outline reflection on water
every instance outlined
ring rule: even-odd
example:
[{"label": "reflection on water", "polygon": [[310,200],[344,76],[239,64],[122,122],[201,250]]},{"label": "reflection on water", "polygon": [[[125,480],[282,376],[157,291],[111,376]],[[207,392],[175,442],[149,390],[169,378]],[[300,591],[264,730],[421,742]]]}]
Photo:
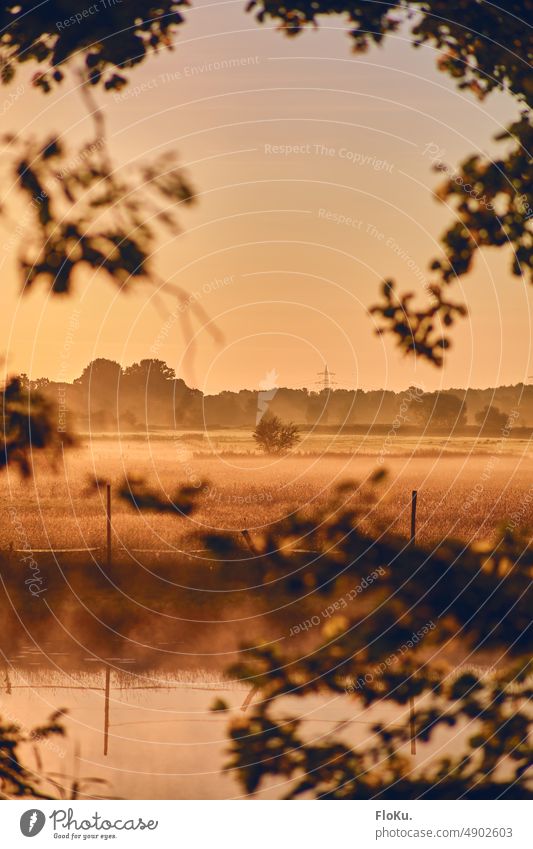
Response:
[{"label": "reflection on water", "polygon": [[[54,779],[47,792],[68,797],[73,783],[83,779],[80,795],[130,798],[213,799],[242,797],[243,792],[234,775],[226,772],[228,722],[238,720],[249,701],[250,686],[229,679],[224,672],[237,657],[240,644],[287,640],[290,628],[310,614],[306,599],[284,598],[274,583],[265,582],[253,563],[215,565],[159,564],[157,574],[138,563],[119,563],[104,570],[96,564],[40,558],[44,592],[36,598],[27,589],[23,562],[1,562],[3,625],[0,642],[3,665],[0,669],[0,716],[27,729],[44,722],[54,710],[66,709],[66,738],[53,738],[35,745],[25,744],[24,761]],[[343,694],[280,699],[280,713],[301,716],[305,735],[318,742],[332,734],[351,745],[368,745],[373,736],[372,726],[378,720],[393,724],[408,724],[407,710],[379,704],[369,709]],[[455,752],[461,746],[463,731],[455,728],[448,742],[445,734],[435,734],[430,745],[421,747],[412,763],[421,763],[452,740]],[[306,653],[320,636],[318,627],[290,645]],[[260,797],[281,797],[289,788],[272,782],[261,791]],[[215,713],[209,708],[222,697],[230,710]]]},{"label": "reflection on water", "polygon": [[251,688],[225,677],[225,670],[237,658],[239,644],[246,638],[276,640],[300,614],[286,608],[278,611],[269,590],[259,587],[253,567],[225,567],[223,591],[219,574],[211,569],[183,564],[158,564],[158,573],[130,561],[104,569],[93,563],[40,557],[39,563],[45,592],[35,598],[24,583],[25,565],[14,557],[1,563],[3,623],[0,639],[2,663],[0,667],[0,715],[27,730],[45,721],[54,710],[64,709],[67,735],[24,747],[24,762],[54,778],[46,792],[70,795],[73,780],[91,779],[82,784],[81,795],[132,798],[228,798],[242,794],[235,778],[222,770],[226,759],[228,714],[209,710],[216,699],[222,697],[237,716]]},{"label": "reflection on water", "polygon": [[[106,675],[106,668],[67,674],[33,667],[32,671],[12,669],[5,679],[0,704],[0,714],[27,729],[44,720],[54,709],[66,709],[65,725],[68,736],[50,739],[38,745],[38,756],[47,774],[52,774],[67,796],[73,779],[97,779],[106,783],[87,780],[82,793],[89,796],[118,796],[126,798],[226,798],[239,794],[237,784],[221,769],[224,761],[226,714],[212,713],[208,708],[219,694],[238,711],[248,689],[233,682],[221,680],[205,671],[174,675],[125,675],[121,669]],[[26,762],[38,769],[34,750],[28,746],[25,755]]]},{"label": "reflection on water", "polygon": [[[244,710],[251,689],[203,670],[173,674],[135,674],[118,670],[106,675],[106,668],[69,674],[35,668],[23,672],[13,669],[5,679],[0,705],[0,712],[27,728],[44,719],[54,709],[67,708],[67,736],[39,746],[39,756],[45,772],[53,774],[57,783],[52,792],[69,792],[73,779],[89,779],[82,786],[82,796],[118,796],[123,798],[220,799],[243,797],[243,792],[234,776],[222,770],[227,758],[227,724]],[[318,742],[332,734],[352,745],[368,745],[372,739],[372,727],[378,718],[393,725],[408,723],[407,712],[381,705],[366,710],[344,695],[331,698],[316,696],[301,699],[287,698],[281,706],[281,713],[293,712],[301,717],[308,737]],[[446,734],[440,734],[411,760],[419,765],[446,746]],[[271,782],[258,798],[277,798],[287,792],[287,786]],[[229,707],[229,712],[214,713],[209,709],[217,697],[223,698]],[[453,749],[462,746],[467,730],[453,733]],[[28,751],[25,759],[39,768],[39,761],[31,761],[36,753]]]}]

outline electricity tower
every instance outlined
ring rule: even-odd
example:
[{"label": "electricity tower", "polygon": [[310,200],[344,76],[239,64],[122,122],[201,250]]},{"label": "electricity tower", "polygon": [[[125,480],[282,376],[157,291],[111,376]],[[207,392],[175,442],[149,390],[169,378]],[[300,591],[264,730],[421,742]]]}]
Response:
[{"label": "electricity tower", "polygon": [[324,390],[328,391],[332,389],[338,383],[334,379],[335,373],[330,372],[326,363],[324,372],[319,372],[317,376],[321,379],[316,381],[316,385],[320,386],[322,391]]}]

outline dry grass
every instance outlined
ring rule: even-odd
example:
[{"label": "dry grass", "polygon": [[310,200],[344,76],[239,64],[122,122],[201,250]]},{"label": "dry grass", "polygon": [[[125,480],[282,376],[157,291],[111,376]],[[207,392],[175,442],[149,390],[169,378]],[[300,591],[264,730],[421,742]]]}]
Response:
[{"label": "dry grass", "polygon": [[[3,520],[0,526],[0,547],[67,548],[102,546],[105,540],[104,493],[90,487],[95,478],[105,478],[116,484],[126,476],[142,476],[152,488],[172,496],[180,484],[206,482],[198,512],[188,519],[166,515],[141,514],[121,503],[114,503],[113,524],[116,545],[134,548],[200,548],[202,534],[207,531],[238,531],[245,527],[257,533],[299,509],[324,516],[336,485],[347,480],[362,482],[377,469],[378,452],[321,454],[304,454],[278,459],[237,451],[233,432],[221,432],[204,439],[199,451],[197,439],[189,439],[190,452],[179,447],[185,443],[170,439],[116,441],[111,439],[93,439],[66,455],[62,464],[55,471],[45,459],[36,460],[34,480],[22,481],[12,475],[3,475],[0,504]],[[419,540],[428,542],[453,535],[466,541],[492,535],[496,527],[514,513],[519,515],[521,525],[531,521],[533,500],[526,497],[533,482],[533,463],[520,441],[508,440],[504,447],[495,440],[484,440],[483,453],[466,453],[465,440],[448,440],[441,456],[412,456],[411,445],[397,440],[393,447],[396,455],[387,457],[385,467],[390,474],[376,491],[376,499],[367,516],[367,525],[386,523],[396,532],[408,534],[411,489],[419,489]],[[17,526],[10,517],[9,508],[16,510]]]}]

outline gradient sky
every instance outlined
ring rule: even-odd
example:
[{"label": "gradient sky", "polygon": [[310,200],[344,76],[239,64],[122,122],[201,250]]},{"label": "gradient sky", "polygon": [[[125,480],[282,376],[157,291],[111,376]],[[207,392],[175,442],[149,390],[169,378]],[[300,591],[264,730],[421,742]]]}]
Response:
[{"label": "gradient sky", "polygon": [[[280,385],[312,387],[326,362],[341,386],[398,389],[415,383],[427,389],[455,386],[484,386],[520,382],[531,372],[531,294],[524,281],[511,275],[509,252],[486,250],[476,258],[474,271],[452,290],[470,307],[470,315],[453,334],[454,345],[442,370],[398,356],[393,340],[377,338],[367,308],[375,302],[382,277],[396,277],[401,290],[417,291],[424,302],[423,285],[407,264],[410,257],[426,276],[430,259],[439,254],[439,238],[453,213],[432,197],[439,180],[423,150],[430,143],[439,144],[452,167],[471,152],[495,153],[500,148],[491,138],[520,111],[511,98],[498,92],[481,104],[435,68],[437,56],[430,48],[413,49],[402,32],[363,56],[351,55],[349,38],[340,19],[291,41],[243,13],[243,1],[200,5],[188,11],[174,51],[150,60],[130,74],[131,86],[146,86],[136,97],[132,87],[120,98],[100,92],[99,99],[106,112],[111,152],[116,166],[126,166],[164,151],[176,150],[198,194],[196,205],[180,213],[182,233],[176,237],[163,236],[156,259],[159,273],[195,296],[226,337],[218,346],[197,320],[194,358],[185,357],[186,343],[176,322],[161,345],[164,316],[154,308],[149,286],[122,295],[102,276],[78,275],[74,295],[65,299],[51,298],[43,288],[21,299],[12,250],[2,251],[3,309],[0,317],[4,352],[9,371],[26,371],[33,376],[72,379],[97,355],[128,363],[156,354],[206,392],[257,386],[273,370]],[[2,117],[3,129],[27,131],[41,138],[59,129],[73,145],[92,136],[92,125],[72,84],[47,97],[31,90],[21,75],[12,87],[25,83],[25,92]],[[207,66],[228,59],[242,60],[241,66],[218,70]],[[273,150],[275,145],[301,148],[287,155]],[[11,237],[5,230],[0,233],[0,249]],[[353,219],[353,225],[332,220],[335,215]],[[169,316],[177,304],[165,295]],[[4,180],[3,197],[9,195],[9,183]]]}]

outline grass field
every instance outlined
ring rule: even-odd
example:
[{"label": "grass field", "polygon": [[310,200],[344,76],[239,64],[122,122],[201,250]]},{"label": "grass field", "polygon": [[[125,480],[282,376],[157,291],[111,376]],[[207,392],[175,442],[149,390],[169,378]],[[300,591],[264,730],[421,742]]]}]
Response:
[{"label": "grass field", "polygon": [[113,507],[114,547],[160,549],[200,549],[202,533],[214,531],[236,532],[247,527],[255,535],[299,509],[325,517],[335,486],[346,481],[365,482],[378,467],[388,470],[387,479],[375,489],[375,502],[367,508],[366,525],[383,525],[403,534],[408,534],[411,489],[419,490],[418,535],[421,542],[437,541],[451,535],[466,541],[491,536],[498,526],[512,517],[517,525],[531,523],[533,504],[533,463],[528,444],[520,440],[484,440],[472,446],[467,439],[437,440],[395,441],[388,455],[380,454],[383,438],[342,437],[346,442],[342,452],[338,445],[328,454],[330,436],[314,436],[318,449],[309,453],[302,452],[286,458],[265,457],[254,452],[248,433],[221,430],[205,436],[190,434],[175,438],[82,439],[79,447],[65,454],[55,468],[48,459],[36,458],[34,479],[25,482],[5,473],[2,479],[0,506],[3,518],[0,528],[0,549],[102,547],[105,542],[105,493],[94,489],[95,478],[109,480],[114,488],[126,477],[142,477],[154,491],[171,496],[181,484],[202,485],[198,511],[188,519],[173,515],[141,514],[114,498]]},{"label": "grass field", "polygon": [[[392,428],[383,432],[353,433],[346,431],[336,431],[332,428],[322,430],[316,429],[300,432],[301,439],[295,450],[296,456],[352,455],[382,457],[386,458],[410,456],[427,457],[493,453],[494,449],[504,456],[522,455],[529,450],[530,439],[516,437],[504,439],[498,437],[472,436],[448,437],[440,435],[409,435],[401,434]],[[176,452],[181,445],[196,455],[257,455],[257,447],[249,428],[224,428],[204,431],[170,431],[160,430],[148,433],[123,433],[120,440],[123,446],[138,442],[153,444],[174,445]],[[110,442],[110,434],[94,432],[81,438],[84,445]]]},{"label": "grass field", "polygon": [[[231,798],[243,791],[222,767],[227,761],[227,715],[210,711],[215,697],[223,698],[239,722],[247,687],[228,679],[228,666],[239,658],[243,643],[281,644],[295,654],[311,652],[323,635],[318,627],[291,639],[293,628],[323,608],[326,602],[314,593],[282,592],[247,551],[244,561],[213,564],[209,554],[198,551],[186,558],[178,551],[202,549],[202,535],[213,530],[238,534],[246,526],[254,538],[297,509],[323,520],[331,508],[333,490],[344,481],[356,482],[345,494],[361,506],[366,528],[388,528],[408,538],[412,489],[418,489],[418,540],[424,544],[452,536],[468,541],[494,536],[500,524],[531,525],[533,508],[533,461],[525,442],[486,440],[474,447],[465,440],[396,441],[387,456],[380,455],[383,439],[352,437],[329,453],[326,439],[317,436],[315,449],[284,458],[257,455],[245,433],[223,432],[204,437],[108,438],[85,439],[54,466],[48,458],[36,459],[33,479],[24,481],[6,472],[1,479],[0,549],[97,548],[95,553],[33,554],[45,589],[42,605],[25,586],[31,569],[22,553],[1,556],[4,624],[2,643],[4,704],[10,718],[28,728],[57,708],[67,708],[68,738],[40,753],[47,771],[95,776],[108,782],[96,790],[129,798],[146,798],[147,777],[153,798]],[[347,745],[369,745],[375,721],[406,725],[409,720],[407,706],[358,706],[344,694],[319,693],[281,703],[301,718],[307,734],[320,740],[340,725]],[[143,477],[154,492],[172,495],[181,484],[202,484],[198,511],[187,519],[171,514],[140,513],[115,497],[123,478]],[[456,638],[439,647],[438,655],[453,676],[466,669],[485,675],[505,661],[505,654],[472,653],[468,643]],[[415,767],[442,751],[457,752],[465,730],[442,734],[410,756]],[[113,565],[105,564],[105,492],[94,488],[95,479],[111,481],[113,496]],[[111,670],[109,754],[103,755],[106,706],[104,691],[107,669]],[[389,473],[368,498],[368,479],[381,467]],[[364,596],[359,596],[352,615],[365,616],[373,610]],[[279,796],[279,788],[267,783],[262,795]],[[345,587],[352,588],[356,579],[350,574]]]}]

